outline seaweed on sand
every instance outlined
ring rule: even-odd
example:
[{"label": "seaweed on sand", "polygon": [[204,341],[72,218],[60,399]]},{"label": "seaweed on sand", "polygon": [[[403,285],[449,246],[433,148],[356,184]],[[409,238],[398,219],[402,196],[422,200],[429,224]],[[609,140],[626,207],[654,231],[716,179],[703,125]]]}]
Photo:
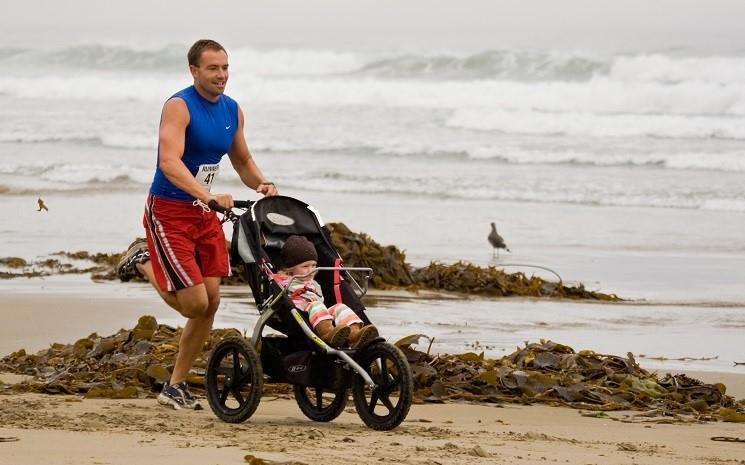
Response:
[{"label": "seaweed on sand", "polygon": [[494,403],[506,402],[530,404],[543,403],[596,411],[631,410],[644,411],[647,417],[663,417],[668,421],[745,421],[745,399],[738,402],[727,394],[723,383],[707,384],[682,374],[674,375],[668,374],[661,378],[641,368],[631,353],[624,357],[600,354],[589,350],[577,351],[568,346],[549,341],[531,343],[500,359],[490,359],[481,354],[470,353],[432,356],[412,348],[417,341],[409,336],[396,343],[405,353],[413,371],[416,397],[422,402],[464,401]]},{"label": "seaweed on sand", "polygon": [[[568,346],[548,341],[529,344],[500,359],[493,359],[474,353],[431,355],[415,349],[420,335],[413,335],[396,342],[411,364],[415,386],[415,397],[418,402],[543,403],[596,411],[635,410],[645,417],[662,418],[666,421],[745,421],[745,399],[738,402],[726,393],[726,387],[721,383],[707,384],[683,375],[667,375],[662,378],[639,367],[633,355],[621,356],[599,354],[589,350],[577,351]],[[102,337],[94,333],[71,344],[53,344],[47,349],[31,355],[22,349],[0,359],[0,371],[29,376],[28,380],[20,383],[0,386],[0,393],[27,392],[74,394],[90,397],[120,398],[155,397],[162,383],[168,380],[175,361],[181,329],[160,324],[151,316],[142,316],[132,330],[123,329],[113,335]],[[213,347],[225,337],[240,335],[236,329],[214,329],[207,339],[187,380],[197,393],[203,390],[206,362]],[[289,386],[266,383],[265,393],[288,393]]]},{"label": "seaweed on sand", "polygon": [[[54,257],[61,257],[62,259],[48,257],[35,260],[31,262],[19,257],[6,257],[0,258],[0,266],[7,268],[7,271],[0,271],[0,279],[9,279],[21,277],[39,277],[63,274],[81,274],[92,273],[93,279],[116,279],[114,268],[122,255],[117,253],[113,254],[98,253],[92,254],[86,251],[70,252],[61,251],[51,255]],[[94,266],[84,266],[90,261]],[[65,259],[75,261],[72,263],[65,261]]]}]

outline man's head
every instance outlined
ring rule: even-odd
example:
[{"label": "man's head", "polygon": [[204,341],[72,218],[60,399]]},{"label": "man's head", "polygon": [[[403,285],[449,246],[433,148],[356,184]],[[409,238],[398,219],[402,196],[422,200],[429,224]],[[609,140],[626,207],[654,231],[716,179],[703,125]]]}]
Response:
[{"label": "man's head", "polygon": [[227,52],[217,41],[204,39],[195,42],[190,49],[187,55],[190,71],[194,79],[194,84],[198,91],[206,98],[210,100],[216,100],[224,91],[228,78],[228,59]]}]

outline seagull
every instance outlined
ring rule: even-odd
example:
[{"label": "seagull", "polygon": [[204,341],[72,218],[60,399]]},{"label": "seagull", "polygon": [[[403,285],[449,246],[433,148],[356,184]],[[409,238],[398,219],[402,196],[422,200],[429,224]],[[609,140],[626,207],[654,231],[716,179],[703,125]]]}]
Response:
[{"label": "seagull", "polygon": [[494,222],[491,222],[491,231],[488,236],[488,240],[494,249],[493,250],[493,259],[496,253],[498,257],[498,249],[502,248],[506,250],[507,252],[511,252],[509,248],[508,249],[503,239],[498,233]]},{"label": "seagull", "polygon": [[48,209],[43,200],[40,196],[37,201],[38,205],[38,207],[37,211],[41,212],[42,210],[47,211],[48,211]]}]

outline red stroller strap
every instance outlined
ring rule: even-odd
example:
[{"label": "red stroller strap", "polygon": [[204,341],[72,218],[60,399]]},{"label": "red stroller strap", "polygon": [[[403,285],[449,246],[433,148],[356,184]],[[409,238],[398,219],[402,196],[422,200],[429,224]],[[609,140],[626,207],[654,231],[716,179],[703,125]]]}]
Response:
[{"label": "red stroller strap", "polygon": [[337,304],[343,303],[342,299],[341,290],[340,286],[341,280],[340,270],[338,269],[341,265],[342,260],[339,258],[337,258],[334,263],[334,267],[335,267],[333,280],[334,284],[334,292]]}]

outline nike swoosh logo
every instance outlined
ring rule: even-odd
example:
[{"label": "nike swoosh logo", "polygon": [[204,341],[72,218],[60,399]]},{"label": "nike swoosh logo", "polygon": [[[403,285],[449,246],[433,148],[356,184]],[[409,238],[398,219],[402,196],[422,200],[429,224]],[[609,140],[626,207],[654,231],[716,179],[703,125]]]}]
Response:
[{"label": "nike swoosh logo", "polygon": [[225,130],[229,130],[231,126],[229,126],[231,125],[227,126],[226,125]]}]

